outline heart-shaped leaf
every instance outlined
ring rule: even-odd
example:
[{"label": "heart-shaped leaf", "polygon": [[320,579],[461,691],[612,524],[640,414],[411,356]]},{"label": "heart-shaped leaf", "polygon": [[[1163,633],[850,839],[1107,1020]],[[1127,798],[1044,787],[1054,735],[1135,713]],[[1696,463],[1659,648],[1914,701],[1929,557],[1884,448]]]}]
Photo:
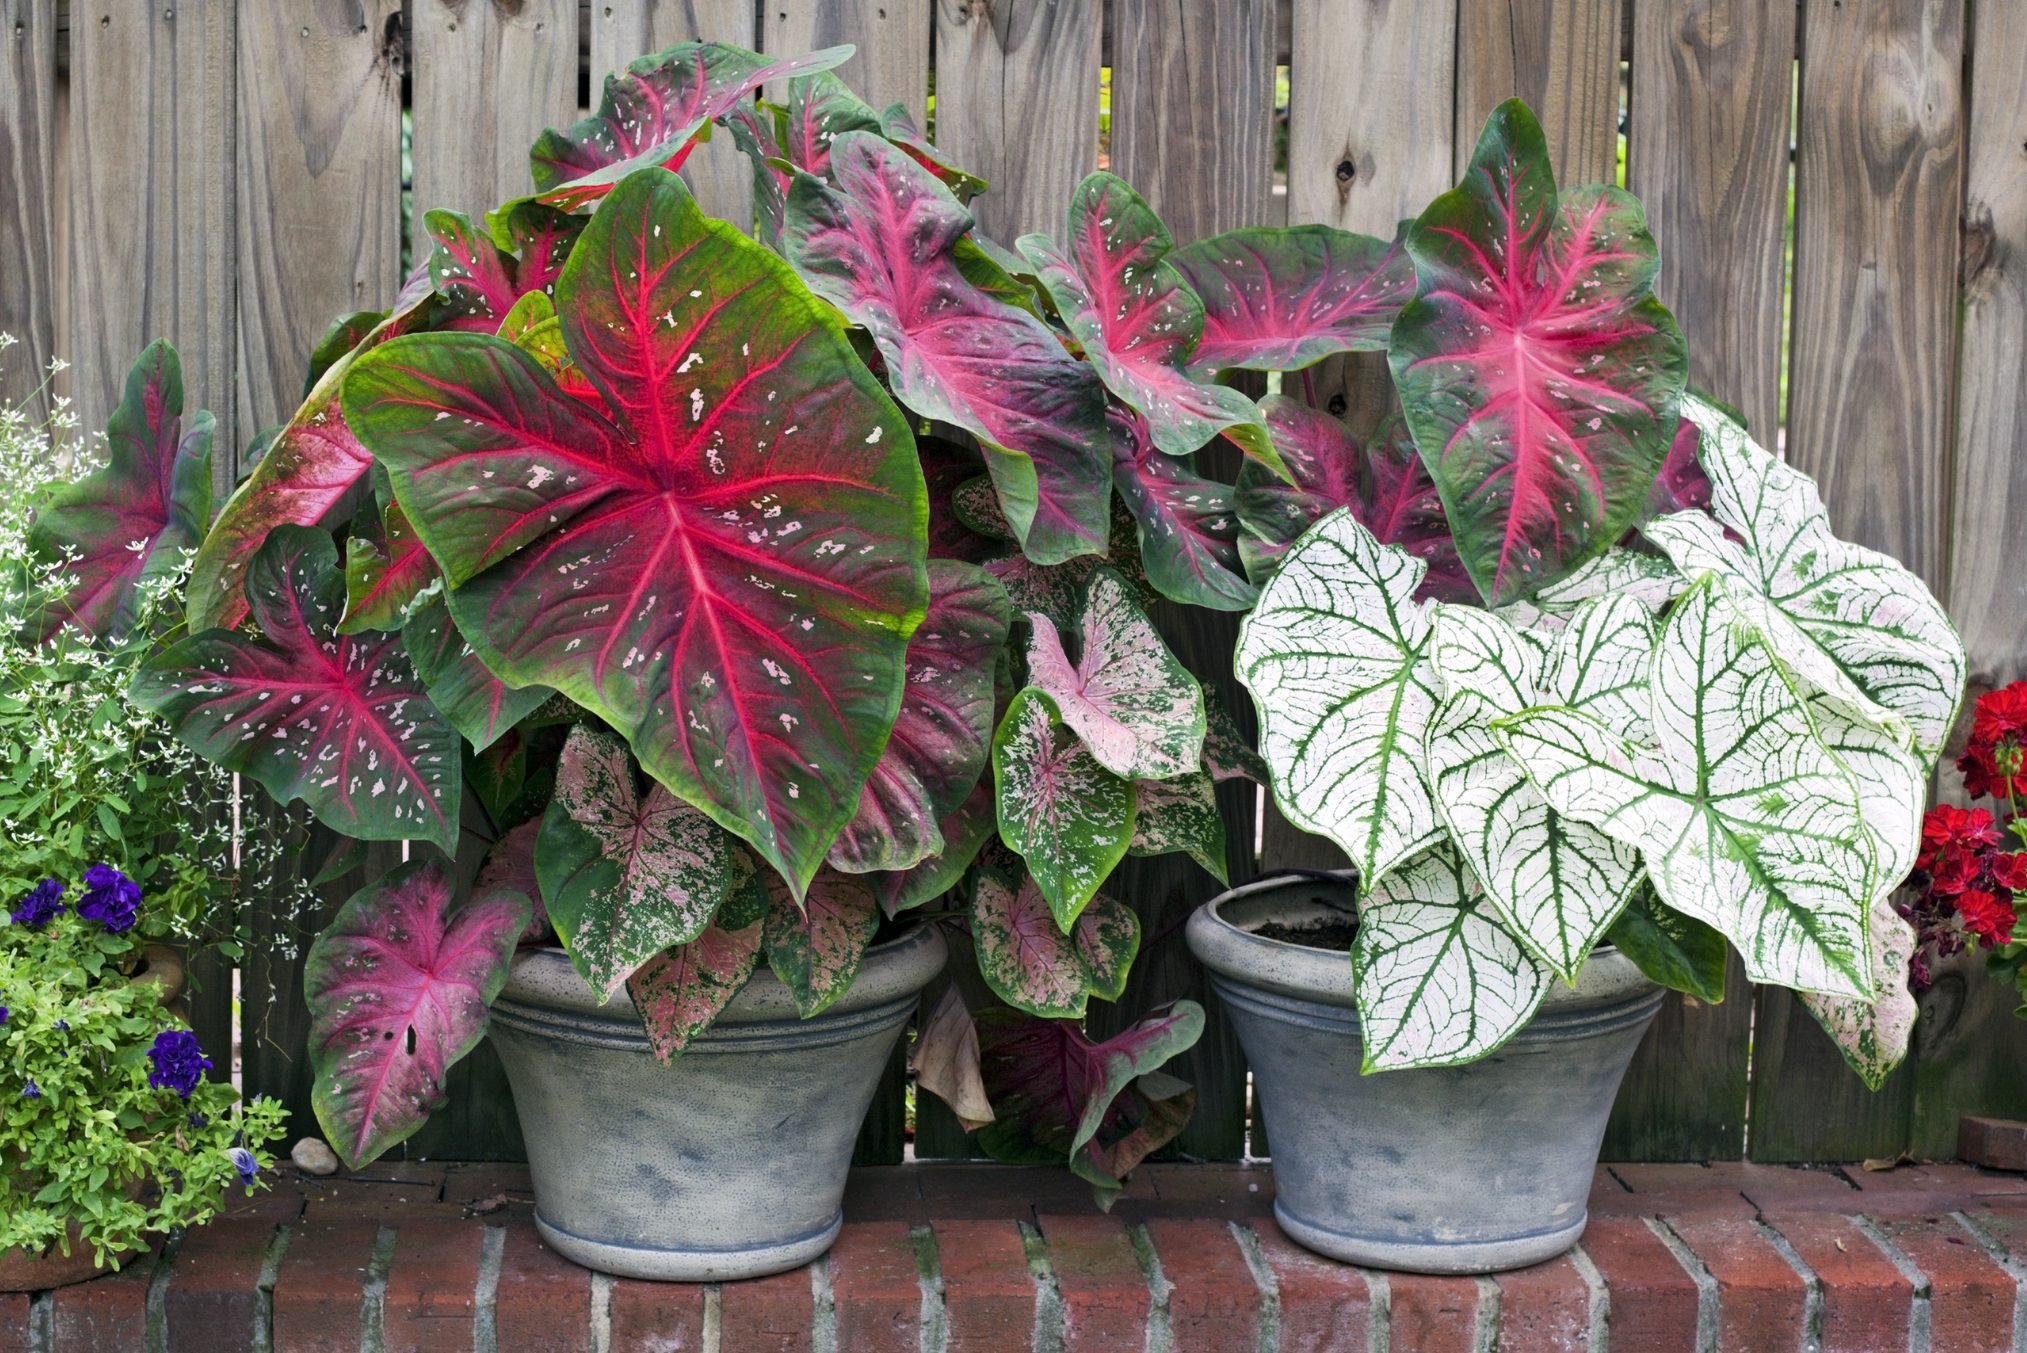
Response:
[{"label": "heart-shaped leaf", "polygon": [[77,480],[53,486],[38,506],[27,544],[34,556],[48,564],[62,561],[62,573],[72,584],[29,621],[31,636],[39,642],[67,624],[98,637],[122,638],[133,623],[142,581],[175,573],[182,567],[180,551],[196,547],[209,523],[211,500],[210,460],[216,421],[201,410],[183,427],[184,394],[178,353],[165,341],[156,340],[143,351],[127,375],[121,400],[107,420],[107,462]]},{"label": "heart-shaped leaf", "polygon": [[[1257,589],[1244,575],[1232,489],[1196,474],[1190,458],[1164,454],[1149,440],[1146,422],[1136,413],[1116,407],[1107,411],[1113,431],[1113,482],[1121,500],[1136,522],[1141,560],[1152,587],[1171,600],[1227,611],[1245,611],[1257,599]],[[1246,467],[1272,478],[1271,473],[1250,460]]]},{"label": "heart-shaped leaf", "polygon": [[931,172],[963,203],[988,190],[989,182],[955,164],[932,143],[915,122],[912,114],[904,102],[895,102],[884,109],[879,116],[879,129],[882,135]]},{"label": "heart-shaped leaf", "polygon": [[348,1167],[357,1169],[413,1134],[445,1100],[448,1069],[477,1045],[485,1031],[490,1003],[504,985],[517,940],[531,913],[527,897],[506,890],[486,892],[451,912],[452,880],[440,859],[426,858],[406,863],[352,896],[308,952],[304,973],[315,1111],[329,1141]]},{"label": "heart-shaped leaf", "polygon": [[1487,604],[1502,605],[1529,594],[1613,543],[1640,517],[1674,435],[1686,368],[1685,343],[1671,315],[1650,292],[1658,257],[1638,201],[1620,188],[1584,188],[1558,194],[1542,130],[1523,103],[1511,99],[1492,112],[1461,185],[1433,201],[1406,236],[1417,274],[1417,296],[1402,309],[1391,333],[1390,361],[1409,427],[1439,490],[1465,566]]},{"label": "heart-shaped leaf", "polygon": [[1290,823],[1333,840],[1350,855],[1366,890],[1443,834],[1426,777],[1422,740],[1440,697],[1428,660],[1432,626],[1426,608],[1414,600],[1427,566],[1398,548],[1383,546],[1344,508],[1324,517],[1290,550],[1241,629],[1234,665],[1260,713],[1261,752],[1271,769],[1276,802]]},{"label": "heart-shaped leaf", "polygon": [[789,81],[787,102],[776,110],[775,129],[782,157],[797,168],[819,177],[828,177],[832,141],[841,133],[853,131],[880,132],[878,112],[864,102],[832,71],[822,71]]},{"label": "heart-shaped leaf", "polygon": [[740,929],[729,931],[714,923],[692,940],[653,957],[626,980],[627,991],[641,1017],[655,1057],[664,1064],[671,1062],[699,1034],[709,1027],[745,984],[757,966],[763,931],[763,921],[755,920]]},{"label": "heart-shaped leaf", "polygon": [[1173,456],[1193,453],[1224,431],[1253,453],[1272,459],[1271,445],[1253,402],[1237,389],[1197,382],[1185,370],[1204,328],[1204,306],[1169,259],[1175,242],[1156,214],[1128,184],[1108,172],[1087,176],[1070,199],[1064,249],[1040,233],[1023,236],[1018,243],[1064,322],[1109,390],[1147,420],[1154,445]]},{"label": "heart-shaped leaf", "polygon": [[971,929],[980,972],[997,996],[1032,1014],[1053,1017],[1083,1017],[1089,997],[1118,1000],[1141,939],[1140,924],[1131,909],[1100,895],[1082,912],[1068,934],[1059,928],[1037,884],[1015,863],[1015,869],[981,868],[976,875],[970,910]]},{"label": "heart-shaped leaf", "polygon": [[555,694],[550,688],[538,685],[507,687],[482,661],[460,633],[442,596],[430,599],[402,629],[402,641],[432,701],[477,751],[483,752]]},{"label": "heart-shaped leaf", "polygon": [[947,985],[932,1014],[922,1025],[910,1059],[918,1090],[938,1096],[952,1111],[965,1131],[970,1132],[993,1120],[994,1114],[985,1092],[979,1066],[980,1050],[975,1024],[956,983]]},{"label": "heart-shaped leaf", "polygon": [[[1967,670],[1963,645],[1946,613],[1919,578],[1890,557],[1835,538],[1813,482],[1752,442],[1741,425],[1708,401],[1693,395],[1683,400],[1683,413],[1701,432],[1700,459],[1712,482],[1712,519],[1699,513],[1679,513],[1650,522],[1641,530],[1686,573],[1718,572],[1738,605],[1764,630],[1776,653],[1802,680],[1857,718],[1910,742],[1926,768],[1933,766],[1955,720]],[[1718,523],[1737,533],[1743,544],[1727,539]]]},{"label": "heart-shaped leaf", "polygon": [[535,856],[543,903],[574,965],[603,1000],[612,998],[635,971],[660,952],[700,935],[726,897],[731,871],[731,841],[715,823],[658,784],[641,794],[626,745],[618,737],[587,723],[573,728],[561,754],[553,798],[543,818]]},{"label": "heart-shaped leaf", "polygon": [[1573,709],[1539,708],[1492,725],[1499,739],[1558,813],[1598,826],[1642,853],[1649,876],[1666,905],[1718,928],[1737,947],[1753,980],[1863,999],[1874,996],[1866,921],[1874,897],[1875,850],[1867,835],[1851,773],[1818,740],[1806,706],[1765,638],[1730,600],[1720,579],[1707,574],[1672,609],[1657,646],[1652,669],[1654,748],[1629,741],[1621,732]]},{"label": "heart-shaped leaf", "polygon": [[982,255],[967,264],[958,251],[973,217],[933,175],[892,144],[868,132],[846,132],[832,140],[830,166],[835,185],[805,174],[790,189],[782,250],[813,289],[868,332],[884,358],[895,395],[920,417],[954,424],[980,439],[1002,503],[1029,557],[1051,564],[1105,550],[1111,464],[1102,388],[1089,367],[1073,358],[1038,317],[973,280]]},{"label": "heart-shaped leaf", "polygon": [[1155,856],[1182,850],[1220,882],[1229,885],[1224,817],[1216,799],[1215,782],[1208,771],[1198,771],[1168,780],[1140,780],[1135,782],[1135,820],[1129,855]]},{"label": "heart-shaped leaf", "polygon": [[1055,915],[1058,926],[1066,932],[1127,851],[1133,835],[1134,783],[1109,771],[1062,725],[1056,704],[1043,692],[1029,687],[1014,697],[995,734],[992,755],[1000,838],[1023,858]]},{"label": "heart-shaped leaf", "polygon": [[260,638],[217,628],[188,637],[152,658],[135,679],[132,695],[143,707],[164,715],[179,738],[215,763],[258,780],[280,803],[301,798],[320,820],[348,836],[368,840],[428,840],[454,853],[462,788],[460,745],[456,733],[427,697],[398,634],[378,632],[349,636],[335,632],[345,594],[332,537],[312,527],[280,526],[254,558],[246,586]]},{"label": "heart-shaped leaf", "polygon": [[1098,764],[1118,776],[1160,780],[1193,772],[1199,766],[1207,724],[1201,686],[1168,648],[1151,620],[1133,601],[1122,578],[1111,569],[1099,569],[1088,582],[1078,630],[1079,654],[1073,663],[1053,621],[1040,612],[1030,613],[1029,680],[1046,697]]},{"label": "heart-shaped leaf", "polygon": [[810,1018],[830,1006],[849,989],[879,925],[880,912],[868,877],[825,870],[817,874],[799,906],[782,879],[770,873],[767,878],[770,906],[764,922],[768,961],[774,973],[789,989],[802,1018]]},{"label": "heart-shaped leaf", "polygon": [[585,221],[537,202],[521,201],[508,207],[498,222],[504,243],[460,213],[439,209],[425,212],[424,225],[435,244],[428,260],[429,277],[438,295],[444,298],[446,314],[434,327],[486,333],[495,332],[525,294],[550,292]]},{"label": "heart-shaped leaf", "polygon": [[606,76],[598,111],[565,131],[546,129],[531,150],[531,170],[542,200],[571,210],[596,201],[634,172],[645,167],[680,168],[706,124],[733,111],[763,84],[836,67],[853,56],[853,46],[833,47],[790,59],[776,59],[726,43],[690,42],[635,59],[626,69]]},{"label": "heart-shaped leaf", "polygon": [[1389,242],[1314,224],[1279,228],[1244,228],[1205,238],[1174,252],[1172,261],[1204,304],[1205,325],[1190,365],[1198,375],[1228,369],[1293,371],[1340,352],[1384,350],[1395,316],[1415,292],[1414,271],[1399,239]]},{"label": "heart-shaped leaf", "polygon": [[908,643],[906,688],[891,736],[860,797],[858,811],[829,850],[829,864],[849,872],[905,870],[943,850],[940,819],[960,808],[985,769],[993,730],[995,670],[1012,618],[1003,588],[981,568],[940,558],[929,563],[930,601],[926,615]]},{"label": "heart-shaped leaf", "polygon": [[364,356],[345,383],[348,415],[390,470],[398,500],[455,585],[448,598],[459,630],[502,680],[557,689],[624,734],[649,774],[753,844],[801,890],[852,813],[901,703],[905,645],[926,604],[922,483],[906,421],[853,355],[834,319],[771,253],[722,222],[707,222],[675,175],[644,169],[606,198],[574,249],[556,292],[570,357],[597,389],[590,402],[563,393],[530,355],[493,337],[434,333],[398,339]]},{"label": "heart-shaped leaf", "polygon": [[399,629],[413,616],[419,596],[441,577],[434,559],[411,528],[404,512],[384,484],[376,485],[376,496],[385,495],[379,502],[369,501],[354,520],[346,545],[345,568],[347,600],[340,633]]},{"label": "heart-shaped leaf", "polygon": [[521,936],[522,943],[554,943],[554,933],[542,904],[535,864],[535,850],[541,824],[539,818],[531,818],[506,831],[489,849],[474,881],[473,890],[476,895],[502,889],[522,895],[531,901],[531,917]]},{"label": "heart-shaped leaf", "polygon": [[1528,1023],[1550,986],[1550,975],[1500,923],[1465,862],[1445,844],[1424,853],[1376,886],[1360,906],[1352,959],[1365,1071],[1463,1064],[1490,1054]]},{"label": "heart-shaped leaf", "polygon": [[1207,726],[1203,757],[1203,767],[1217,783],[1242,778],[1263,786],[1270,782],[1271,776],[1265,761],[1238,725],[1231,711],[1221,703],[1214,687],[1205,691]]},{"label": "heart-shaped leaf", "polygon": [[1877,1091],[1907,1054],[1919,1009],[1909,986],[1909,966],[1916,949],[1916,932],[1885,898],[1874,903],[1870,913],[1870,937],[1876,998],[1868,1000],[1803,992],[1799,998],[1870,1089]]},{"label": "heart-shaped leaf", "polygon": [[1068,1163],[1074,1174],[1092,1184],[1098,1205],[1107,1210],[1123,1187],[1123,1178],[1147,1156],[1179,1135],[1194,1110],[1195,1091],[1156,1069],[1194,1045],[1203,1032],[1204,1014],[1196,1003],[1184,1000],[1100,1043],[1089,1040],[1075,1021],[1044,1019],[1003,1008],[984,1011],[977,1018],[982,1075],[996,1120],[979,1131],[979,1145],[994,1159],[1015,1163]]},{"label": "heart-shaped leaf", "polygon": [[1637,601],[1651,613],[1658,613],[1684,591],[1690,582],[1668,559],[1652,554],[1616,547],[1582,565],[1561,580],[1548,585],[1529,598],[1498,609],[1497,613],[1519,628],[1543,635],[1559,631],[1594,598],[1610,595],[1625,595]]}]

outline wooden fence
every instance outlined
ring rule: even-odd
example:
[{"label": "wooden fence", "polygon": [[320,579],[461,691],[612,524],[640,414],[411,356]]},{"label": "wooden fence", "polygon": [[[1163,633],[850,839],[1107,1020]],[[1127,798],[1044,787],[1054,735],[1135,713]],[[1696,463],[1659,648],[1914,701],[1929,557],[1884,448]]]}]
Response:
[{"label": "wooden fence", "polygon": [[[996,238],[1059,226],[1069,190],[1102,159],[1146,193],[1182,240],[1259,221],[1322,222],[1379,235],[1451,182],[1491,105],[1518,92],[1540,112],[1565,182],[1610,180],[1618,164],[1646,203],[1664,258],[1660,291],[1689,334],[1694,378],[1742,407],[1756,429],[1783,428],[1789,456],[1820,479],[1840,532],[1900,555],[1947,600],[1968,642],[1975,690],[2027,674],[2027,364],[2027,3],[2017,0],[1264,0],[336,0],[0,0],[0,328],[23,338],[0,388],[18,394],[52,353],[75,363],[60,384],[97,427],[131,353],[156,334],[178,344],[194,398],[217,412],[228,448],[281,417],[299,394],[306,356],[328,317],[388,301],[403,266],[403,116],[412,126],[412,204],[477,210],[526,186],[526,149],[541,127],[576,117],[602,73],[638,53],[700,36],[786,53],[849,40],[860,52],[843,73],[871,102],[907,101],[953,156],[995,184],[977,214]],[[1612,1158],[1794,1160],[1949,1154],[1962,1111],[2027,1115],[2027,1026],[2013,1020],[2011,992],[1959,960],[1925,997],[1913,1057],[1877,1095],[1866,1092],[1787,992],[1749,988],[1734,963],[1732,997],[1717,1008],[1671,1001],[1629,1075],[1606,1150]],[[1119,888],[1140,908],[1149,942],[1124,1002],[1093,1017],[1099,1027],[1167,997],[1205,994],[1178,927],[1213,885],[1178,858],[1129,862]],[[245,1083],[306,1105],[307,1072],[285,1043],[302,1025],[295,962],[257,952],[246,964]],[[1180,1147],[1205,1158],[1240,1156],[1249,1130],[1243,1059],[1215,1008],[1205,1039],[1178,1070],[1199,1086],[1199,1112]],[[497,1066],[483,1050],[461,1074],[457,1104],[410,1146],[418,1153],[515,1156],[520,1142]],[[1274,821],[1256,860],[1253,800],[1230,793],[1235,878],[1328,855]],[[1178,649],[1229,689],[1230,619],[1169,616]],[[731,217],[747,210],[744,172],[721,137],[691,172],[706,203]],[[900,1158],[904,1087],[898,1061],[861,1142],[865,1159]],[[1355,361],[1326,372],[1320,390],[1358,415],[1375,408],[1375,367]],[[918,1155],[970,1154],[952,1119],[925,1103],[916,1126]],[[215,980],[203,1016],[216,1039],[231,1019]]]}]

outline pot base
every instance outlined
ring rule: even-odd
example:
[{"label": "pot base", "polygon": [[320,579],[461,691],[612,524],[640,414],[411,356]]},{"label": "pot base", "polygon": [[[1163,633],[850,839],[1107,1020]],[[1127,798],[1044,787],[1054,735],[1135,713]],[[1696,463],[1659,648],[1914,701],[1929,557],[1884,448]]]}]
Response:
[{"label": "pot base", "polygon": [[814,1261],[831,1247],[843,1225],[842,1208],[828,1223],[804,1235],[764,1245],[733,1249],[658,1249],[635,1244],[617,1245],[579,1236],[554,1226],[541,1215],[539,1205],[534,1218],[539,1235],[551,1248],[580,1265],[617,1276],[644,1280],[682,1282],[720,1282],[762,1277],[792,1270]]},{"label": "pot base", "polygon": [[1273,1214],[1284,1232],[1303,1247],[1328,1257],[1371,1268],[1444,1275],[1467,1275],[1499,1272],[1532,1266],[1562,1255],[1578,1242],[1587,1224],[1587,1213],[1573,1224],[1551,1231],[1489,1241],[1415,1243],[1349,1234],[1323,1227],[1290,1215],[1277,1200]]}]

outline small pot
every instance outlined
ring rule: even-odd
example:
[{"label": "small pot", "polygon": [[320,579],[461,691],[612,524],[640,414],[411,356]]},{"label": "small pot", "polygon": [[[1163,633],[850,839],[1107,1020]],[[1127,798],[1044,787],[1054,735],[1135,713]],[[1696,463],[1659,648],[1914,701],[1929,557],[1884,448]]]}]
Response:
[{"label": "small pot", "polygon": [[841,1201],[856,1138],[893,1048],[923,988],[945,965],[947,946],[935,926],[924,926],[868,950],[853,986],[821,1015],[800,1020],[788,989],[763,965],[714,1023],[668,1066],[656,1062],[632,1003],[624,993],[603,1006],[560,949],[529,950],[516,959],[488,1029],[512,1086],[533,1177],[538,1231],[552,1248],[583,1265],[620,1276],[669,1281],[725,1281],[784,1271],[810,1262],[828,1249],[842,1225]]},{"label": "small pot", "polygon": [[1271,1135],[1277,1218],[1289,1236],[1318,1253],[1370,1266],[1428,1273],[1470,1274],[1524,1267],[1556,1256],[1575,1244],[1587,1223],[1587,1200],[1610,1110],[1628,1063],[1665,993],[1610,947],[1594,951],[1573,989],[1557,980],[1533,1020],[1495,1053],[1470,1065],[1361,1074],[1363,1056],[1348,955],[1265,938],[1250,931],[1270,921],[1296,928],[1344,918],[1356,896],[1348,882],[1266,880],[1228,893],[1197,910],[1186,927],[1190,949],[1207,968],[1246,1053]]},{"label": "small pot", "polygon": [[73,1222],[68,1228],[69,1254],[55,1247],[42,1254],[33,1254],[19,1248],[0,1250],[0,1293],[33,1292],[68,1286],[116,1271],[145,1251],[137,1249],[109,1253],[104,1264],[97,1263],[92,1246],[84,1242],[78,1226]]}]

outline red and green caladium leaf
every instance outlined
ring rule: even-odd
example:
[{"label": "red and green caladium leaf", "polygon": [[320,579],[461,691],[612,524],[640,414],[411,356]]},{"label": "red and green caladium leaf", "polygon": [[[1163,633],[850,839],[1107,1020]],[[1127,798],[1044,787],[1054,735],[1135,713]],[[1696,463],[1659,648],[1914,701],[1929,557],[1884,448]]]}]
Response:
[{"label": "red and green caladium leaf", "polygon": [[1229,885],[1224,818],[1216,799],[1216,782],[1208,771],[1197,771],[1169,780],[1137,780],[1134,831],[1128,853],[1135,856],[1153,856],[1182,851],[1222,883]]},{"label": "red and green caladium leaf", "polygon": [[816,292],[869,332],[887,366],[895,396],[923,418],[952,423],[979,438],[1005,511],[1029,557],[1043,564],[1104,552],[1110,491],[1110,455],[1102,388],[1089,366],[1073,358],[1040,318],[975,280],[981,270],[1000,273],[981,253],[959,253],[973,217],[932,174],[892,144],[869,132],[845,132],[833,138],[829,165],[835,184],[804,174],[790,188],[782,251]]},{"label": "red and green caladium leaf", "polygon": [[1208,723],[1200,684],[1170,651],[1149,617],[1133,600],[1118,573],[1101,568],[1089,580],[1078,628],[1078,657],[1072,662],[1054,623],[1043,613],[1030,613],[1029,681],[1044,695],[1100,766],[1116,775],[1142,779],[1165,779],[1197,770]]},{"label": "red and green caladium leaf", "polygon": [[1186,1126],[1194,1107],[1195,1091],[1156,1069],[1197,1043],[1205,1018],[1198,1004],[1185,1000],[1105,1041],[1093,1044],[1074,1021],[1043,1019],[1006,1009],[990,1009],[977,1016],[982,1075],[996,1118],[979,1132],[980,1146],[994,1159],[1016,1163],[1056,1163],[1067,1159],[1073,1172],[1093,1185],[1100,1208],[1108,1208],[1121,1189],[1123,1177],[1153,1151],[1173,1140]]},{"label": "red and green caladium leaf", "polygon": [[[1136,524],[1141,560],[1150,584],[1168,599],[1225,611],[1247,610],[1257,597],[1257,589],[1243,574],[1239,521],[1230,487],[1196,475],[1189,457],[1172,456],[1157,450],[1148,436],[1146,421],[1137,414],[1116,405],[1107,414],[1113,430],[1114,486]],[[1250,460],[1244,468],[1272,480],[1274,474]]]},{"label": "red and green caladium leaf", "polygon": [[513,203],[497,222],[502,241],[457,212],[436,209],[425,213],[425,227],[435,243],[428,262],[429,276],[438,295],[444,298],[443,317],[432,327],[486,333],[495,332],[522,296],[535,292],[550,292],[585,221],[537,202]]},{"label": "red and green caladium leaf", "polygon": [[837,869],[857,873],[904,870],[944,850],[939,821],[964,803],[986,767],[995,714],[995,671],[1012,619],[1004,589],[981,567],[938,558],[929,563],[930,599],[925,617],[908,642],[906,692],[885,749],[861,793],[858,809],[830,849],[828,862]]},{"label": "red and green caladium leaf", "polygon": [[382,475],[376,475],[375,494],[355,519],[345,546],[346,608],[338,630],[344,633],[401,628],[413,615],[419,596],[441,577],[434,560],[410,525]]},{"label": "red and green caladium leaf", "polygon": [[741,928],[728,930],[714,923],[695,938],[654,957],[627,979],[627,991],[640,1015],[654,1054],[664,1065],[674,1059],[719,1016],[757,967],[764,926],[757,918]]},{"label": "red and green caladium leaf", "polygon": [[1638,200],[1612,186],[1557,192],[1542,130],[1523,104],[1514,99],[1494,109],[1461,185],[1435,199],[1410,230],[1406,243],[1417,272],[1417,292],[1394,324],[1388,355],[1409,427],[1436,484],[1466,568],[1488,605],[1503,605],[1557,579],[1615,541],[1640,517],[1674,436],[1686,369],[1686,347],[1675,321],[1650,290],[1659,264]]},{"label": "red and green caladium leaf", "polygon": [[1701,436],[1696,424],[1688,417],[1681,417],[1660,471],[1650,491],[1644,515],[1651,518],[1689,509],[1709,510],[1712,504],[1713,485],[1701,463],[1699,453]]},{"label": "red and green caladium leaf", "polygon": [[992,754],[1000,839],[1024,858],[1062,930],[1067,931],[1126,852],[1133,835],[1134,783],[1107,770],[1062,724],[1056,703],[1045,693],[1029,687],[1014,698],[995,735]]},{"label": "red and green caladium leaf", "polygon": [[556,293],[571,361],[597,389],[590,402],[561,392],[538,361],[514,345],[476,334],[423,334],[395,340],[360,358],[344,388],[348,416],[390,471],[398,501],[453,583],[448,605],[465,639],[504,682],[555,688],[624,734],[647,773],[755,846],[801,892],[852,815],[901,705],[906,645],[927,604],[924,491],[907,421],[854,356],[835,319],[766,248],[702,214],[674,174],[641,170],[608,196],[574,248]]},{"label": "red and green caladium leaf", "polygon": [[427,601],[402,628],[402,641],[432,701],[477,751],[483,752],[555,694],[550,688],[538,685],[507,687],[482,661],[458,629],[442,596]]},{"label": "red and green caladium leaf", "polygon": [[1304,368],[1338,352],[1384,350],[1394,318],[1415,292],[1414,270],[1397,238],[1393,243],[1316,224],[1289,228],[1245,228],[1206,238],[1177,250],[1170,258],[1203,303],[1203,334],[1191,357],[1191,370],[1198,375],[1232,369],[1289,371]]},{"label": "red and green caladium leaf", "polygon": [[1128,184],[1110,173],[1088,175],[1074,193],[1068,211],[1066,246],[1060,250],[1045,234],[1024,235],[1018,243],[1070,331],[1110,392],[1146,419],[1154,445],[1172,455],[1189,455],[1223,432],[1249,453],[1272,460],[1273,450],[1253,402],[1236,389],[1196,382],[1185,371],[1204,327],[1203,304],[1170,260],[1174,240],[1153,210]]},{"label": "red and green caladium leaf", "polygon": [[1140,923],[1130,908],[1100,895],[1080,915],[1068,934],[1059,928],[1035,881],[1015,861],[990,863],[976,871],[970,910],[971,930],[981,974],[998,997],[1031,1014],[1060,1018],[1082,1018],[1091,995],[1111,1002],[1119,998],[1141,941]]},{"label": "red and green caladium leaf", "polygon": [[180,739],[220,766],[253,777],[282,803],[301,798],[324,823],[357,840],[430,840],[448,853],[455,852],[462,785],[460,745],[456,732],[428,698],[398,634],[375,632],[346,636],[335,631],[345,594],[332,537],[315,527],[281,526],[272,533],[247,574],[247,591],[260,637],[214,628],[185,639],[153,657],[136,677],[132,695],[142,706],[165,716]]},{"label": "red and green caladium leaf", "polygon": [[542,821],[535,857],[543,904],[574,965],[604,1000],[613,997],[632,973],[659,952],[699,936],[725,899],[732,872],[732,841],[715,823],[658,784],[641,793],[626,745],[616,736],[587,723],[574,727],[561,755],[553,797]]},{"label": "red and green caladium leaf", "polygon": [[880,911],[869,877],[824,870],[813,881],[799,906],[781,879],[770,873],[766,879],[770,901],[765,923],[765,940],[770,968],[789,990],[803,1019],[811,1017],[832,1005],[850,986],[879,925]]},{"label": "red and green caladium leaf", "polygon": [[570,210],[594,203],[635,171],[647,167],[680,168],[706,124],[733,111],[763,84],[833,68],[849,59],[855,50],[847,44],[788,59],[776,59],[729,44],[694,41],[641,57],[606,78],[598,111],[565,131],[546,129],[530,152],[533,178],[541,200]]},{"label": "red and green caladium leaf", "polygon": [[504,984],[518,938],[530,917],[528,898],[506,890],[485,892],[452,912],[453,883],[443,862],[428,858],[406,863],[353,896],[311,948],[305,966],[314,1109],[329,1141],[349,1168],[357,1169],[408,1137],[445,1101],[448,1070],[476,1045],[485,1032],[490,1004]]},{"label": "red and green caladium leaf", "polygon": [[906,870],[867,874],[882,909],[890,917],[930,902],[955,889],[988,841],[994,838],[997,825],[993,787],[982,777],[962,804],[937,824],[943,845],[939,853]]},{"label": "red and green caladium leaf", "polygon": [[30,551],[40,560],[61,565],[71,585],[29,622],[32,635],[38,642],[68,624],[94,636],[120,637],[132,626],[142,581],[180,570],[180,551],[196,546],[208,525],[211,501],[210,460],[215,423],[209,412],[196,412],[185,431],[182,417],[184,398],[179,356],[167,342],[158,339],[144,350],[128,374],[121,401],[107,420],[107,463],[76,481],[55,486],[38,507],[29,538]]}]

